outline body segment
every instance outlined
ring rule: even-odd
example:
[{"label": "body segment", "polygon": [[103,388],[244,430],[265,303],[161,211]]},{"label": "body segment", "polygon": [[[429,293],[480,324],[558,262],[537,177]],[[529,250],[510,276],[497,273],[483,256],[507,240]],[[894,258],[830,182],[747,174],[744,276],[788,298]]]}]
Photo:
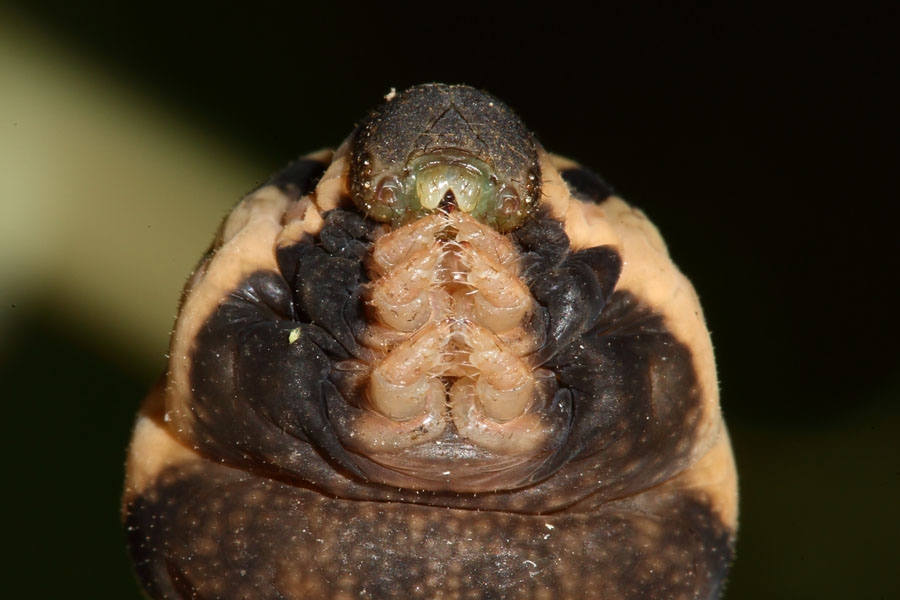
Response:
[{"label": "body segment", "polygon": [[503,103],[471,88],[433,85],[406,91],[371,116],[341,148],[298,161],[240,203],[222,226],[212,249],[189,281],[172,341],[166,383],[151,393],[139,417],[129,459],[124,512],[139,577],[155,598],[716,598],[727,571],[736,522],[735,470],[719,407],[711,344],[693,288],[672,264],[656,229],[587,170],[543,151]]}]

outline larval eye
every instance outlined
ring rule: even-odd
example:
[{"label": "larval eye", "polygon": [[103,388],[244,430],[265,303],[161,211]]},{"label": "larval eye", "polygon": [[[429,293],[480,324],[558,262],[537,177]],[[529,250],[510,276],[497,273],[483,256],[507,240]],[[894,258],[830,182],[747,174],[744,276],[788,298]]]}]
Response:
[{"label": "larval eye", "polygon": [[398,179],[394,176],[387,176],[380,181],[376,189],[376,196],[378,204],[382,205],[389,208],[393,208],[397,203],[402,201],[403,193],[402,187]]},{"label": "larval eye", "polygon": [[511,186],[505,185],[498,190],[494,220],[495,218],[498,229],[505,230],[511,228],[511,224],[516,222],[518,216],[523,210],[522,200],[516,192]]},{"label": "larval eye", "polygon": [[628,600],[719,597],[730,563],[736,525],[736,476],[728,437],[721,415],[712,347],[695,293],[671,261],[654,226],[615,195],[598,195],[597,177],[569,160],[547,153],[510,108],[491,95],[466,86],[427,84],[394,95],[365,119],[338,149],[303,157],[240,202],[223,223],[212,247],[188,281],[172,338],[165,382],[150,393],[139,414],[129,453],[123,511],[131,553],[140,581],[151,598],[538,598]]}]

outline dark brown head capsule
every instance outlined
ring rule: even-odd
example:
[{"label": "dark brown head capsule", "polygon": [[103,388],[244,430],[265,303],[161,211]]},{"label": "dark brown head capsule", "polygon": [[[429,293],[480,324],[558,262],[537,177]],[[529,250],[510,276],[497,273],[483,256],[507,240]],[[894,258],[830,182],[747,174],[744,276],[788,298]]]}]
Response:
[{"label": "dark brown head capsule", "polygon": [[414,87],[392,97],[361,124],[352,142],[350,173],[351,194],[356,204],[372,218],[398,225],[438,210],[455,208],[500,231],[510,231],[518,227],[539,202],[541,177],[536,144],[532,135],[511,109],[493,96],[467,86],[436,84],[428,84]]}]

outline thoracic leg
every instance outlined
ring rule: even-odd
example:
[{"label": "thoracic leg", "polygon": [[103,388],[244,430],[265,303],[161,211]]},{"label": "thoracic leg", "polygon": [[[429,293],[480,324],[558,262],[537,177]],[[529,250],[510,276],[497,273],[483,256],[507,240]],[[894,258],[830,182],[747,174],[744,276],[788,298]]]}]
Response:
[{"label": "thoracic leg", "polygon": [[445,321],[440,323],[429,325],[415,336],[397,346],[379,363],[372,369],[369,385],[369,399],[376,410],[387,417],[397,420],[407,419],[423,412],[432,394],[439,392],[443,396],[443,386],[440,381],[447,357],[451,322]]}]

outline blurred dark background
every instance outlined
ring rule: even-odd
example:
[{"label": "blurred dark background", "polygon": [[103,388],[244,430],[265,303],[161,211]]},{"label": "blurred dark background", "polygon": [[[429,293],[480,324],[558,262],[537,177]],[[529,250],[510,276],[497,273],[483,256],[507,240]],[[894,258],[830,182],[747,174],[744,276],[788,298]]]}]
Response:
[{"label": "blurred dark background", "polygon": [[741,530],[727,598],[900,598],[900,388],[896,282],[900,269],[897,229],[898,52],[896,15],[859,4],[806,3],[694,8],[678,3],[662,13],[630,5],[587,13],[564,1],[538,9],[440,4],[396,4],[375,10],[344,3],[253,3],[242,9],[162,0],[142,9],[113,2],[0,2],[0,255],[0,377],[3,405],[5,588],[29,597],[137,598],[118,520],[124,453],[137,403],[165,365],[164,353],[181,283],[210,239],[218,221],[239,197],[297,154],[339,143],[388,90],[428,81],[466,83],[487,89],[516,109],[546,147],[596,169],[627,199],[644,209],[662,232],[675,260],[698,288],[717,351],[723,407],[733,437],[741,484]]}]

